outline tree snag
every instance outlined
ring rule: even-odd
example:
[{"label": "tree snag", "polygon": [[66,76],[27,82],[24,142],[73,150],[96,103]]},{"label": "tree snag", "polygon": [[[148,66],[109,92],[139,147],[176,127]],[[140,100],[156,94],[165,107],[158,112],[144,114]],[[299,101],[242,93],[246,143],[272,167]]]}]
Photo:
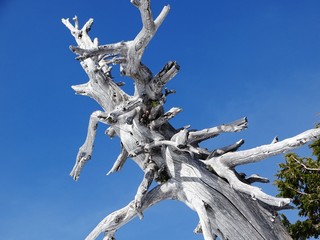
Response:
[{"label": "tree snag", "polygon": [[[268,182],[268,180],[255,174],[247,178],[242,174],[238,173],[235,168],[239,165],[255,162],[291,150],[320,137],[320,128],[312,129],[291,138],[247,150],[237,151],[244,142],[242,139],[235,143],[212,151],[199,147],[200,142],[227,132],[237,132],[247,128],[247,119],[243,118],[230,123],[201,130],[190,130],[188,126],[178,129],[169,124],[169,120],[177,115],[182,109],[173,108],[166,112],[163,107],[169,94],[173,92],[164,87],[179,71],[179,65],[173,61],[168,62],[155,76],[147,66],[140,62],[145,49],[169,12],[170,6],[165,6],[157,18],[153,18],[150,6],[150,0],[131,0],[131,2],[140,12],[143,25],[141,30],[133,40],[103,45],[99,45],[97,38],[93,40],[88,35],[94,19],[89,19],[83,27],[79,28],[78,20],[75,16],[73,26],[67,18],[61,20],[70,31],[78,45],[69,47],[77,55],[81,65],[89,77],[89,82],[72,87],[77,94],[91,97],[102,107],[103,111],[94,111],[90,118],[86,140],[79,150],[74,167],[70,174],[77,181],[82,168],[91,157],[98,122],[109,125],[106,134],[111,137],[118,136],[121,140],[122,148],[119,156],[108,174],[120,171],[127,158],[131,158],[145,173],[134,200],[123,208],[110,214],[98,224],[96,228],[87,236],[87,240],[95,239],[104,232],[106,239],[114,239],[114,234],[119,228],[137,215],[142,219],[143,211],[162,200],[169,199],[179,200],[198,213],[199,223],[195,232],[202,233],[205,240],[225,239],[291,239],[277,216],[277,211],[287,207],[291,199],[271,197],[259,188],[249,185],[254,182]],[[121,74],[134,80],[135,91],[133,96],[126,93],[119,87],[124,83],[115,83],[111,77],[111,68],[112,64],[119,64]],[[158,185],[150,190],[151,181],[155,181]]]}]

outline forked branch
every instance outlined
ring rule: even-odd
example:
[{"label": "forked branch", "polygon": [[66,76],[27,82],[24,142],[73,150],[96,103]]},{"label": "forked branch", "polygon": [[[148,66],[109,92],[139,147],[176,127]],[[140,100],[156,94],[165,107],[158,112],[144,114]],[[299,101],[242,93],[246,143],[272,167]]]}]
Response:
[{"label": "forked branch", "polygon": [[[91,49],[79,44],[79,47],[71,47],[72,51],[80,55],[79,59],[83,60],[87,58],[101,56],[107,57],[110,56],[118,56],[121,70],[121,74],[128,76],[134,79],[136,83],[136,94],[142,94],[142,90],[140,84],[145,85],[153,78],[151,71],[140,62],[145,49],[150,41],[153,37],[170,10],[169,6],[164,7],[158,17],[154,21],[152,14],[149,0],[132,0],[131,2],[139,9],[143,23],[143,27],[134,40],[130,41],[116,43],[99,46],[93,46]],[[65,20],[67,27],[71,27]]]},{"label": "forked branch", "polygon": [[[247,150],[235,152],[230,152],[218,157],[213,157],[208,160],[202,162],[206,164],[206,165],[210,165],[217,174],[221,177],[227,179],[229,183],[232,187],[238,191],[251,195],[253,199],[258,199],[270,205],[275,206],[281,207],[289,203],[291,199],[281,198],[276,198],[266,194],[262,192],[259,188],[246,184],[238,178],[237,174],[235,173],[234,168],[239,165],[260,161],[266,158],[280,154],[289,151],[298,147],[310,141],[314,141],[318,139],[320,135],[320,129],[318,128],[306,131],[294,137],[286,139],[282,141],[265,145],[255,148]],[[252,178],[249,182],[255,178]]]}]

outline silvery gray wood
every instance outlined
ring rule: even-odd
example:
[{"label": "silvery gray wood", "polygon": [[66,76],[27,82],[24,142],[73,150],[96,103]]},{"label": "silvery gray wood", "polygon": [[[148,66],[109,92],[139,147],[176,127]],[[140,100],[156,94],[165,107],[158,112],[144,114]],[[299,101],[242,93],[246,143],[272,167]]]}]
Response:
[{"label": "silvery gray wood", "polygon": [[[236,172],[235,166],[255,162],[291,150],[319,137],[320,129],[312,129],[296,136],[279,142],[274,140],[271,144],[247,150],[237,151],[244,142],[242,139],[230,145],[211,151],[199,147],[200,142],[227,132],[236,132],[247,128],[247,119],[243,118],[230,123],[201,130],[190,130],[188,126],[178,129],[173,128],[168,121],[177,115],[182,109],[175,107],[164,113],[163,107],[169,94],[174,92],[165,88],[166,83],[172,79],[179,71],[179,65],[175,62],[168,62],[155,76],[141,61],[143,52],[170,10],[166,5],[154,21],[150,6],[150,0],[131,0],[132,4],[140,11],[143,27],[133,40],[104,45],[100,45],[96,37],[93,41],[88,34],[94,19],[89,19],[81,29],[75,16],[73,26],[68,19],[61,19],[75,39],[78,46],[69,47],[77,54],[82,67],[89,77],[89,81],[83,84],[72,86],[77,94],[91,97],[102,107],[103,111],[96,111],[91,114],[85,143],[80,147],[75,164],[70,175],[77,181],[84,165],[91,158],[98,122],[109,125],[106,134],[110,137],[118,136],[121,140],[121,152],[108,174],[120,171],[127,158],[131,158],[144,171],[144,175],[135,197],[127,206],[110,214],[98,224],[85,239],[90,240],[95,239],[104,232],[104,239],[115,239],[114,235],[118,229],[136,216],[143,217],[143,211],[161,201],[168,199],[181,201],[198,214],[199,223],[195,230],[196,234],[201,232],[206,240],[221,239],[291,239],[281,223],[276,211],[287,207],[291,199],[279,198],[268,195],[259,188],[249,185],[254,182],[269,182],[268,180],[255,174],[246,178],[244,174]],[[121,74],[132,78],[135,84],[135,91],[133,96],[127,94],[120,88],[123,83],[115,83],[111,77],[111,68],[112,64],[119,64]],[[158,182],[157,186],[150,190],[149,188],[152,181]]]}]

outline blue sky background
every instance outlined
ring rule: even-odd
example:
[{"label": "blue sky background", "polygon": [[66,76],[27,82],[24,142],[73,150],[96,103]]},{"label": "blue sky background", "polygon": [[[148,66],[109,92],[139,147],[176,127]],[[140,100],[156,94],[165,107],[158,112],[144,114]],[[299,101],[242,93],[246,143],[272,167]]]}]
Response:
[{"label": "blue sky background", "polygon": [[[76,44],[60,19],[78,15],[81,25],[92,16],[95,20],[90,36],[99,38],[101,44],[132,39],[140,29],[141,23],[137,9],[131,5],[129,0],[56,1],[22,0],[1,0],[0,5],[0,78],[1,82],[0,93],[1,125],[0,142],[1,157],[0,192],[0,239],[13,240],[47,239],[83,239],[106,214],[125,206],[133,198],[143,175],[140,169],[129,160],[120,173],[106,176],[120,150],[119,139],[110,140],[103,133],[107,126],[99,126],[92,160],[86,165],[78,182],[74,182],[69,176],[78,150],[85,138],[89,115],[100,107],[92,99],[74,95],[71,85],[87,82],[87,77],[67,46]],[[175,60],[181,65],[181,71],[168,86],[178,92],[168,98],[166,110],[173,106],[182,107],[184,111],[171,122],[174,126],[179,127],[189,124],[194,128],[200,129],[225,123],[247,116],[249,120],[249,129],[240,133],[227,134],[206,142],[204,146],[212,149],[233,143],[241,138],[247,140],[244,149],[271,142],[277,134],[281,140],[313,127],[319,121],[320,57],[320,1],[276,0],[263,1],[249,0],[214,1],[210,0],[189,1],[167,0],[153,0],[152,5],[155,16],[167,2],[171,5],[171,12],[146,50],[143,61],[156,74],[168,60]],[[149,239],[152,233],[152,239],[203,239],[192,232],[198,221],[196,214],[179,202],[167,201],[149,209],[142,221],[136,219],[125,226],[117,233],[118,240]],[[240,168],[248,174],[257,173],[273,180],[283,155]],[[132,91],[132,80],[117,77],[118,68],[114,67],[114,74],[118,80],[127,82],[126,90]],[[278,193],[272,183],[261,186],[271,195]],[[309,155],[308,147],[298,150],[299,154]],[[294,213],[288,213],[293,220]]]}]

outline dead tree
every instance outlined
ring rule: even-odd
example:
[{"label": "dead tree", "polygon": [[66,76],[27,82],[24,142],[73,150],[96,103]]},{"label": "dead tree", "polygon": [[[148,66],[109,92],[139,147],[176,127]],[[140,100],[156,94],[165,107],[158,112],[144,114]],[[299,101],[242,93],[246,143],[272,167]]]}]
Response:
[{"label": "dead tree", "polygon": [[[169,6],[164,7],[155,20],[150,9],[150,0],[131,0],[132,4],[140,11],[143,27],[133,40],[103,45],[99,45],[97,38],[92,41],[88,34],[94,19],[89,19],[81,29],[75,16],[73,26],[68,19],[61,19],[77,42],[78,46],[71,46],[71,50],[75,53],[89,79],[88,83],[72,86],[76,93],[91,97],[102,107],[103,111],[96,111],[91,114],[85,143],[80,147],[71,176],[77,181],[81,170],[91,156],[98,123],[103,123],[109,126],[105,133],[111,137],[117,136],[121,139],[122,147],[120,154],[109,173],[120,171],[127,158],[131,158],[144,172],[144,177],[139,185],[134,199],[125,207],[110,214],[98,224],[86,239],[95,239],[104,232],[106,239],[114,239],[114,234],[119,228],[137,215],[142,219],[143,211],[162,200],[171,199],[181,201],[198,214],[200,221],[194,232],[203,233],[205,240],[225,239],[291,239],[277,217],[277,210],[287,207],[291,199],[273,197],[265,193],[260,188],[250,185],[254,182],[268,182],[268,179],[255,175],[248,177],[235,171],[237,166],[254,162],[288,151],[318,138],[320,134],[319,128],[309,130],[291,138],[247,150],[237,151],[245,140],[240,140],[233,144],[211,151],[199,147],[199,143],[227,132],[236,132],[247,128],[247,118],[242,118],[230,123],[201,130],[192,130],[187,127],[176,129],[168,122],[182,110],[174,107],[165,113],[164,106],[167,97],[172,91],[165,89],[166,84],[179,72],[179,66],[176,62],[170,61],[155,75],[140,61],[145,49],[168,14]],[[120,88],[122,83],[115,83],[111,76],[111,66],[119,63],[121,75],[133,78],[135,88],[134,95],[129,95]],[[158,185],[150,190],[149,186],[154,180]]]}]

